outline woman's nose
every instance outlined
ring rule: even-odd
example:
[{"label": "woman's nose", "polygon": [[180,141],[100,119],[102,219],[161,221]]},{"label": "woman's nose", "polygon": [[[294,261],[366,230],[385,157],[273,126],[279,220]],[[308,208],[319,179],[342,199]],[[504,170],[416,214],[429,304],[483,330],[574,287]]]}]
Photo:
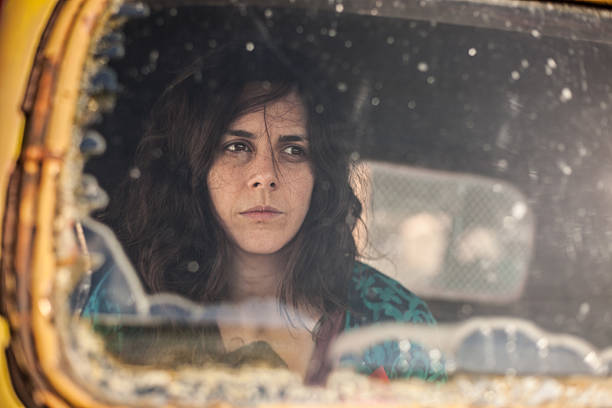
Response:
[{"label": "woman's nose", "polygon": [[264,188],[273,190],[277,188],[279,183],[275,159],[272,153],[266,152],[267,153],[257,154],[253,162],[252,170],[252,174],[249,180],[249,186],[252,188]]}]

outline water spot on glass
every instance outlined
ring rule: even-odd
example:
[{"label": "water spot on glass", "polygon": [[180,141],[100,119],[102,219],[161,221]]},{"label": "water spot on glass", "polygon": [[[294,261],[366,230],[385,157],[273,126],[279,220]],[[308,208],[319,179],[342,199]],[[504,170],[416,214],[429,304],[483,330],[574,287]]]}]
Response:
[{"label": "water spot on glass", "polygon": [[581,304],[579,308],[579,312],[577,318],[579,321],[583,321],[589,313],[590,311],[590,307],[589,303],[585,302]]},{"label": "water spot on glass", "polygon": [[341,92],[346,92],[348,88],[347,84],[344,82],[338,82],[337,87],[337,89]]},{"label": "water spot on glass", "polygon": [[371,8],[370,13],[373,16],[377,16],[378,14],[378,10],[376,9],[372,9]]},{"label": "water spot on glass", "polygon": [[434,361],[438,361],[441,359],[442,355],[439,349],[433,349],[429,351],[429,355],[430,359]]},{"label": "water spot on glass", "polygon": [[557,150],[561,152],[565,151],[566,148],[564,144],[560,143],[557,146]]},{"label": "water spot on glass", "polygon": [[341,4],[337,4],[335,8],[336,12],[338,13],[342,13],[344,10],[344,6]]},{"label": "water spot on glass", "polygon": [[337,34],[337,33],[336,29],[332,28],[330,28],[328,32],[329,37],[333,37],[332,38],[336,36]]},{"label": "water spot on glass", "polygon": [[266,80],[267,81],[263,81],[262,86],[263,89],[266,90],[266,91],[271,89],[271,85],[272,86],[270,81]]},{"label": "water spot on glass", "polygon": [[163,26],[165,22],[163,18],[162,17],[158,17],[155,21],[156,25],[159,26]]},{"label": "water spot on glass", "polygon": [[324,106],[321,104],[317,104],[315,107],[315,111],[320,114],[324,112]]},{"label": "water spot on glass", "polygon": [[189,42],[186,42],[184,45],[184,49],[188,51],[192,51],[194,47],[193,43]]},{"label": "water spot on glass", "polygon": [[435,77],[433,76],[429,76],[426,81],[427,81],[427,83],[431,85],[432,84],[435,82]]},{"label": "water spot on glass", "polygon": [[351,48],[352,46],[352,42],[350,40],[346,40],[344,44],[346,48]]},{"label": "water spot on glass", "polygon": [[350,160],[354,161],[358,161],[360,157],[360,156],[359,152],[355,151],[353,151],[350,155]]},{"label": "water spot on glass", "polygon": [[536,38],[540,38],[541,37],[541,33],[536,29],[534,29],[531,31],[531,35]]},{"label": "water spot on glass", "polygon": [[564,160],[560,159],[557,161],[557,165],[558,167],[564,175],[568,176],[572,174],[572,169]]},{"label": "water spot on glass", "polygon": [[548,58],[546,64],[546,66],[552,68],[550,69],[555,69],[557,68],[557,64],[555,60],[552,58]]},{"label": "water spot on glass", "polygon": [[194,273],[198,271],[199,269],[199,263],[196,261],[190,261],[187,266],[187,270],[192,273]]},{"label": "water spot on glass", "polygon": [[[498,193],[502,192],[503,188],[501,184],[497,184],[497,183],[492,186],[492,191],[496,193]],[[507,167],[507,163],[506,161],[506,165]]]},{"label": "water spot on glass", "polygon": [[409,351],[411,348],[411,344],[409,340],[401,340],[398,345],[399,345],[399,347],[400,351],[405,353]]},{"label": "water spot on glass", "polygon": [[402,62],[403,64],[407,64],[410,60],[410,55],[408,53],[404,53],[403,55],[402,53]]},{"label": "water spot on glass", "polygon": [[271,18],[273,15],[273,11],[270,9],[266,9],[264,12],[264,16],[267,18]]},{"label": "water spot on glass", "polygon": [[597,367],[599,366],[599,362],[597,357],[595,353],[594,352],[590,352],[585,356],[584,360],[586,363],[593,367]]},{"label": "water spot on glass", "polygon": [[508,167],[508,163],[506,159],[500,159],[496,164],[498,169],[503,171],[507,169]]},{"label": "water spot on glass", "polygon": [[313,34],[308,34],[306,38],[307,41],[310,42],[314,42],[315,38]]},{"label": "water spot on glass", "polygon": [[301,34],[305,31],[304,30],[303,26],[299,25],[296,28],[296,32],[299,34]]},{"label": "water spot on glass", "polygon": [[386,40],[387,44],[391,45],[395,42],[395,38],[392,36],[388,36]]},{"label": "water spot on glass", "polygon": [[416,102],[414,100],[410,100],[408,103],[408,108],[412,110],[416,107]]},{"label": "water spot on glass", "polygon": [[478,53],[477,52],[476,48],[470,48],[468,51],[468,55],[470,56],[474,56]]},{"label": "water spot on glass", "polygon": [[469,316],[471,315],[473,311],[473,307],[469,304],[465,304],[461,306],[460,313],[464,316]]},{"label": "water spot on glass", "polygon": [[[209,49],[210,48],[216,48],[217,44],[217,41],[213,39],[210,39],[208,42]],[[248,50],[248,47],[247,48]]]},{"label": "water spot on glass", "polygon": [[250,42],[247,42],[245,45],[246,50],[250,52],[254,50],[255,48],[255,47],[254,43]]},{"label": "water spot on glass", "polygon": [[525,203],[521,202],[517,202],[513,205],[512,210],[512,215],[515,219],[519,220],[523,218],[526,215],[527,211],[527,207]]},{"label": "water spot on glass", "polygon": [[133,167],[133,168],[129,170],[129,177],[133,179],[139,179],[141,176],[141,172],[139,168],[137,167]]},{"label": "water spot on glass", "polygon": [[378,106],[380,103],[380,99],[378,97],[375,97],[371,98],[371,104],[374,106]]},{"label": "water spot on glass", "polygon": [[511,72],[511,76],[512,80],[516,80],[520,79],[520,73],[517,71],[515,70]]},{"label": "water spot on glass", "polygon": [[327,35],[328,33],[328,29],[325,27],[324,27],[320,29],[320,34],[323,35]]},{"label": "water spot on glass", "polygon": [[525,69],[529,67],[529,63],[527,59],[522,59],[521,62],[521,66]]},{"label": "water spot on glass", "polygon": [[169,15],[174,17],[175,16],[178,14],[178,10],[175,8],[171,8],[169,11]]},{"label": "water spot on glass", "polygon": [[563,88],[561,92],[560,97],[561,102],[566,102],[572,99],[573,95],[571,90],[570,89],[566,87],[567,88]]},{"label": "water spot on glass", "polygon": [[51,302],[47,299],[40,299],[38,303],[38,307],[40,312],[43,316],[47,316],[51,313],[52,309]]},{"label": "water spot on glass", "polygon": [[417,65],[417,69],[421,72],[427,72],[429,68],[427,63],[425,62],[419,62]]}]

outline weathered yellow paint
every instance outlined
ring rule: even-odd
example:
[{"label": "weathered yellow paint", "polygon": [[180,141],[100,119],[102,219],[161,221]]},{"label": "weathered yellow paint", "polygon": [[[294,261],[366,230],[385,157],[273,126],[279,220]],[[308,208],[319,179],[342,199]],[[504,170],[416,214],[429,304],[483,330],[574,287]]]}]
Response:
[{"label": "weathered yellow paint", "polygon": [[0,17],[0,101],[2,101],[0,112],[0,122],[2,126],[2,134],[0,138],[0,230],[1,232],[6,192],[9,178],[19,153],[25,124],[25,119],[21,106],[38,45],[42,34],[58,0],[4,0]]},{"label": "weathered yellow paint", "polygon": [[8,323],[4,318],[0,317],[0,406],[7,408],[21,408],[23,405],[15,394],[10,379],[10,375],[4,351],[9,344],[10,340],[10,332]]}]

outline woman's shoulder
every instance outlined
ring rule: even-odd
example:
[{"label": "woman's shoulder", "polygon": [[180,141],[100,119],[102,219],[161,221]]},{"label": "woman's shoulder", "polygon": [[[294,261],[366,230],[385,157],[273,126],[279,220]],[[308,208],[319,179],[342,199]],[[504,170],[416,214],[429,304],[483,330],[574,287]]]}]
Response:
[{"label": "woman's shoulder", "polygon": [[348,316],[346,329],[378,322],[387,322],[394,321],[431,324],[435,324],[436,322],[427,305],[423,300],[406,288],[399,282],[368,265],[360,262],[355,262],[348,297],[349,305]]}]

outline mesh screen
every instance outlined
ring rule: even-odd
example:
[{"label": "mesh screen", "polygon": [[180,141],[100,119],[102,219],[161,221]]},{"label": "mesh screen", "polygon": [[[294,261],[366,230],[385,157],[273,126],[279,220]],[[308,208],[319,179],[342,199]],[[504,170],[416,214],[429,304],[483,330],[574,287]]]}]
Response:
[{"label": "mesh screen", "polygon": [[374,162],[366,162],[364,166],[368,186],[362,194],[366,209],[365,214],[369,243],[364,252],[368,262],[421,296],[443,299],[503,302],[516,299],[521,293],[526,277],[532,249],[533,233],[533,216],[523,195],[513,187],[497,180],[467,175],[417,169],[412,167]]}]

